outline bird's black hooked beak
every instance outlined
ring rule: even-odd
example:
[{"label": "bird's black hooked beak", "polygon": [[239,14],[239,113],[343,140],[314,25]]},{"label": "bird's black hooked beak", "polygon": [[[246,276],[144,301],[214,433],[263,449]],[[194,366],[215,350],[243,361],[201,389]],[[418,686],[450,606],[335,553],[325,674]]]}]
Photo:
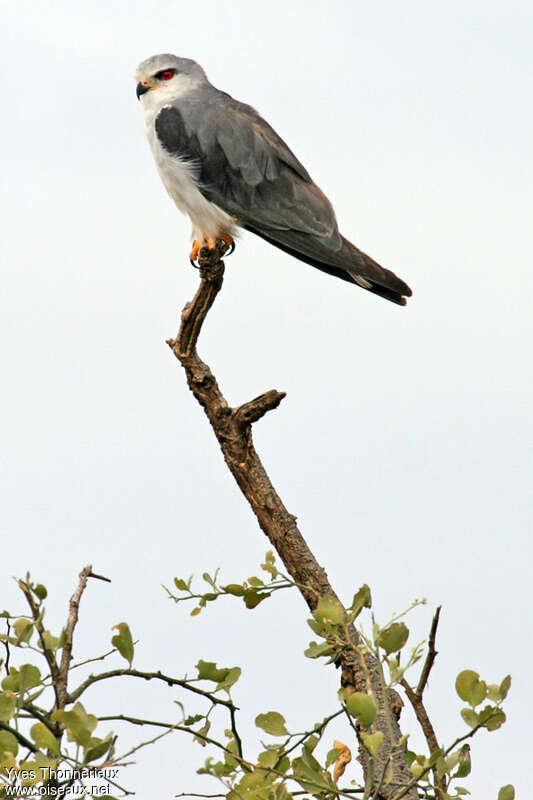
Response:
[{"label": "bird's black hooked beak", "polygon": [[140,100],[140,97],[145,93],[149,91],[151,87],[148,85],[143,85],[140,81],[137,85],[136,90],[136,94],[138,99]]}]

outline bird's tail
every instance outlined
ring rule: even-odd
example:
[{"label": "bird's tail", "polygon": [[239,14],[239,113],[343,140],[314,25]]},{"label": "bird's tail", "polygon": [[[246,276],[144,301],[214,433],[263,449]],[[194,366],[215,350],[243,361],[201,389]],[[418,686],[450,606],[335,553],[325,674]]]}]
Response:
[{"label": "bird's tail", "polygon": [[392,272],[384,268],[342,236],[342,245],[340,249],[334,250],[326,246],[318,236],[312,236],[296,230],[268,230],[256,228],[247,223],[244,227],[294,257],[327,273],[357,285],[396,304],[404,306],[407,298],[412,294],[410,287]]},{"label": "bird's tail", "polygon": [[401,306],[406,304],[406,297],[412,296],[412,291],[408,285],[391,271],[383,267],[342,236],[343,246],[340,254],[343,261],[343,266],[350,279],[363,288]]}]

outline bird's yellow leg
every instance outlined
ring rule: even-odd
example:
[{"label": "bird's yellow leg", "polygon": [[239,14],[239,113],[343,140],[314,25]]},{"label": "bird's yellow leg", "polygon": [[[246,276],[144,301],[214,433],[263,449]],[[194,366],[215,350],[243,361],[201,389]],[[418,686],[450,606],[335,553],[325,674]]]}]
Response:
[{"label": "bird's yellow leg", "polygon": [[192,249],[189,255],[190,262],[194,264],[195,260],[197,259],[200,248],[200,241],[196,239],[193,242],[193,244]]}]

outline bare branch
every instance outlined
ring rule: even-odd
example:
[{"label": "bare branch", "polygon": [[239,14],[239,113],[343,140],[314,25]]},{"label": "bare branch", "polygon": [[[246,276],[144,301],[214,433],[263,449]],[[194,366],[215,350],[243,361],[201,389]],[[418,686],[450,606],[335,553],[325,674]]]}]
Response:
[{"label": "bare branch", "polygon": [[74,631],[78,620],[80,599],[86,587],[88,578],[92,573],[92,565],[88,565],[80,571],[78,585],[70,600],[69,607],[69,613],[66,625],[66,641],[62,651],[62,656],[58,676],[53,675],[54,681],[54,686],[57,698],[57,708],[63,709],[67,701],[67,694],[68,674],[72,652]]},{"label": "bare branch", "polygon": [[117,652],[117,648],[112,648],[112,649],[98,657],[89,658],[81,662],[76,663],[69,668],[72,670],[85,665],[99,661],[105,660],[109,656],[116,652]]},{"label": "bare branch", "polygon": [[111,579],[101,575],[92,572],[90,573],[89,573],[88,577],[106,582],[111,583]]},{"label": "bare branch", "polygon": [[[428,652],[423,667],[416,691],[411,687],[404,677],[401,682],[424,734],[430,754],[439,748],[437,737],[423,701],[423,694],[434,662],[437,654],[435,647],[436,634],[441,610],[441,606],[439,606],[434,615],[431,626],[428,644]],[[446,776],[441,776],[440,780],[435,769],[434,772],[436,784],[444,793],[446,789]]]},{"label": "bare branch", "polygon": [[418,721],[422,729],[427,742],[430,753],[434,752],[439,746],[434,729],[428,715],[421,697],[416,693],[404,678],[401,683],[414,710]]},{"label": "bare branch", "polygon": [[228,749],[218,741],[212,738],[183,725],[133,717],[126,715],[118,714],[120,715],[107,715],[98,717],[98,721],[122,721],[139,726],[150,726],[164,728],[169,732],[174,731],[180,731],[185,732],[206,743],[211,744],[237,760],[241,763],[251,767],[250,762],[245,761],[244,759]]},{"label": "bare branch", "polygon": [[68,695],[68,702],[73,703],[83,694],[88,687],[95,683],[112,677],[127,676],[140,678],[148,681],[153,680],[159,680],[165,683],[169,686],[178,686],[210,700],[215,705],[221,705],[231,710],[237,710],[237,707],[230,701],[219,698],[206,691],[192,685],[187,680],[173,678],[160,672],[145,672],[129,668],[130,669],[118,669],[90,676],[71,693]]},{"label": "bare branch", "polygon": [[441,606],[438,606],[435,612],[430,630],[428,645],[428,652],[425,660],[416,691],[416,694],[421,697],[427,683],[429,676],[431,670],[437,654],[435,647],[436,634],[440,616]]},{"label": "bare branch", "polygon": [[269,411],[278,407],[282,399],[286,396],[286,392],[279,392],[275,390],[270,390],[250,401],[243,404],[234,410],[235,417],[241,424],[244,427],[257,421]]},{"label": "bare branch", "polygon": [[[9,674],[10,654],[10,650],[9,643],[7,639],[2,641],[2,645],[3,644],[6,651],[6,657],[4,667],[7,676]],[[10,620],[6,618],[7,637],[9,637],[11,630],[11,626],[9,621]]]},{"label": "bare branch", "polygon": [[[202,247],[199,257],[201,283],[192,301],[186,305],[182,313],[180,329],[176,338],[167,342],[185,370],[188,385],[208,417],[229,469],[256,516],[260,526],[277,552],[311,610],[315,608],[319,598],[326,595],[337,597],[324,570],[317,562],[296,524],[296,517],[289,513],[274,488],[254,448],[252,437],[252,423],[279,404],[285,394],[272,390],[234,409],[230,407],[209,367],[201,360],[196,351],[197,340],[206,316],[222,286],[224,266],[221,260],[227,246],[220,240],[212,251]],[[384,745],[374,760],[380,774],[390,754],[394,779],[381,793],[389,795],[412,779],[404,756],[406,744],[398,745],[401,733],[397,720],[387,709],[395,693],[386,690],[372,655],[361,656],[357,648],[358,635],[353,626],[348,626],[346,646],[338,659],[342,669],[341,684],[367,693],[369,686],[368,677],[380,710],[371,730],[380,730],[384,736]],[[360,758],[366,775],[370,764],[368,752],[361,746]],[[415,800],[417,794],[414,790],[410,795]]]}]

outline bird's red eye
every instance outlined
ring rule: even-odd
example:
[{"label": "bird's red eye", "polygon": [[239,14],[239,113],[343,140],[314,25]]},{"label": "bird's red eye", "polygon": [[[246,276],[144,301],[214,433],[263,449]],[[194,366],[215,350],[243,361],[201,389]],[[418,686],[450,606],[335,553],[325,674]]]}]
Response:
[{"label": "bird's red eye", "polygon": [[174,74],[174,70],[172,69],[167,69],[160,72],[157,77],[158,77],[163,80],[168,80],[172,78]]}]

